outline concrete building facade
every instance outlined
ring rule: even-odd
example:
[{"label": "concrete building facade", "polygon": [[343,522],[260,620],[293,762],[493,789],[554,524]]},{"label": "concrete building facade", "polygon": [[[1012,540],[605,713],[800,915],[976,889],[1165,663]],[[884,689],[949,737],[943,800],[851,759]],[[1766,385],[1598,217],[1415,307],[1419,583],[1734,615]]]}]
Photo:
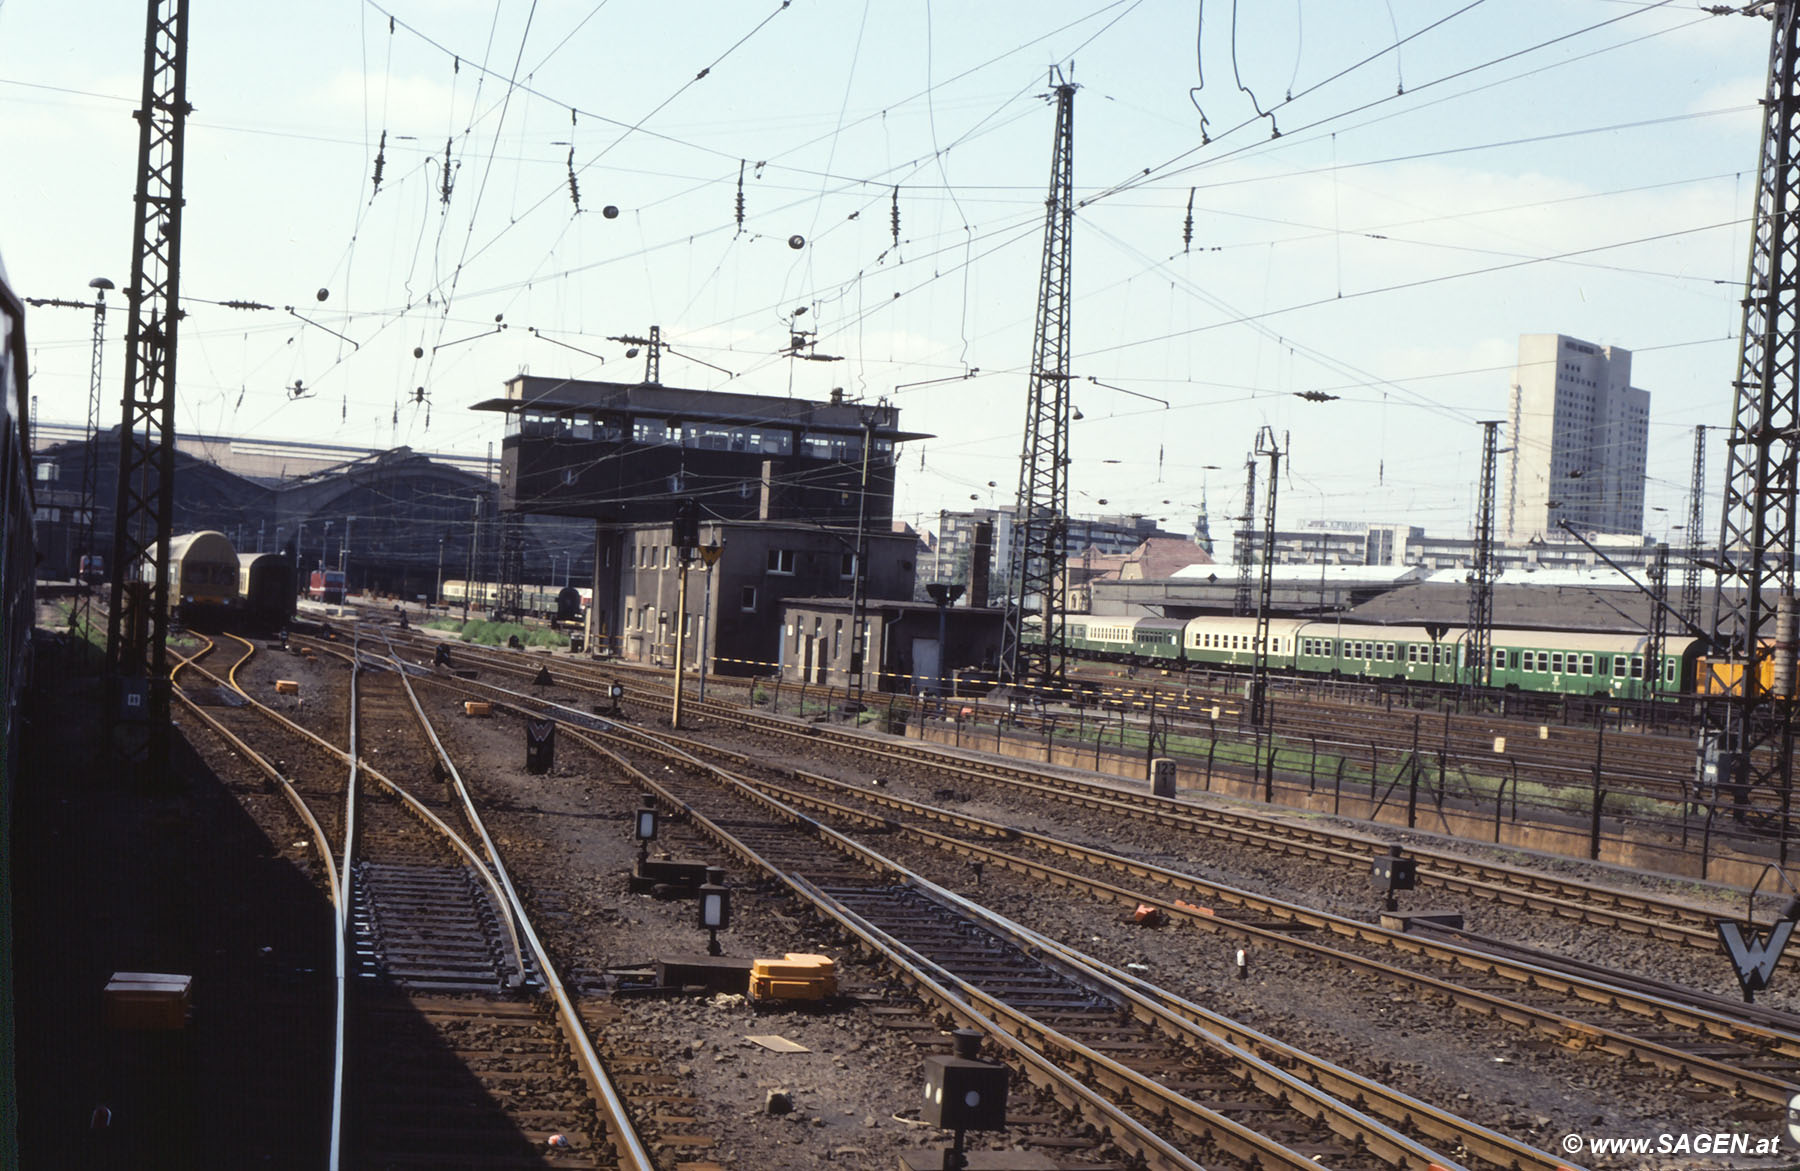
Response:
[{"label": "concrete building facade", "polygon": [[1558,334],[1521,335],[1508,412],[1506,438],[1511,450],[1501,459],[1497,527],[1500,537],[1513,544],[1557,538],[1563,521],[1583,532],[1642,533],[1650,393],[1631,385],[1631,352]]},{"label": "concrete building facade", "polygon": [[[778,672],[783,657],[783,605],[787,598],[850,597],[854,588],[856,531],[801,522],[744,520],[702,523],[699,534],[703,546],[719,545],[720,553],[710,572],[697,560],[689,567],[683,664],[695,671],[704,655],[710,672],[731,675],[764,675]],[[594,591],[588,617],[588,646],[594,651],[631,661],[665,666],[673,664],[679,617],[680,560],[671,525],[654,523],[606,529],[592,582]],[[916,540],[911,534],[869,532],[868,598],[911,598],[916,570]]]},{"label": "concrete building facade", "polygon": [[[941,684],[949,692],[962,672],[972,669],[992,674],[998,659],[1004,610],[997,608],[950,607],[943,613],[944,639],[939,641],[939,609],[933,604],[910,601],[876,600],[865,604],[869,648],[863,658],[865,691],[935,693]],[[783,681],[843,687],[852,679],[854,610],[848,598],[792,599],[784,604],[780,673]]]}]

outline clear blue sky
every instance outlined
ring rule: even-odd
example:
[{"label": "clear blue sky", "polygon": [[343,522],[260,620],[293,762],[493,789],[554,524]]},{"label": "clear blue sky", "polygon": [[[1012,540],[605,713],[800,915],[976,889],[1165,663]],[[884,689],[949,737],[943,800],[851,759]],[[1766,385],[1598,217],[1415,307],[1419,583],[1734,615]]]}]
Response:
[{"label": "clear blue sky", "polygon": [[[1304,0],[1231,3],[743,0],[403,0],[193,4],[183,286],[178,425],[185,429],[479,452],[500,438],[497,417],[466,410],[515,373],[626,379],[640,368],[606,337],[660,326],[678,351],[736,373],[732,388],[770,394],[894,396],[906,427],[936,434],[901,459],[901,515],[1009,501],[1016,488],[1052,129],[1046,70],[1074,59],[1076,165],[1074,511],[1149,513],[1184,531],[1204,491],[1216,516],[1237,508],[1245,452],[1263,423],[1292,434],[1283,518],[1406,520],[1448,535],[1469,530],[1481,419],[1502,415],[1519,333],[1561,332],[1634,351],[1634,382],[1652,393],[1649,503],[1684,512],[1692,425],[1728,423],[1768,22],[1634,0]],[[0,252],[23,295],[81,297],[90,276],[128,279],[143,4],[0,0]],[[41,310],[27,324],[41,418],[79,422],[86,411],[89,321],[79,311]],[[781,358],[797,309],[834,363]],[[725,375],[670,354],[664,383],[719,387]],[[116,424],[123,352],[109,348],[103,421]],[[240,297],[278,306],[244,314],[203,303]],[[382,188],[370,181],[384,131]],[[909,387],[976,368],[977,378]],[[447,138],[452,194],[441,201]],[[734,222],[741,165],[745,221]]]}]

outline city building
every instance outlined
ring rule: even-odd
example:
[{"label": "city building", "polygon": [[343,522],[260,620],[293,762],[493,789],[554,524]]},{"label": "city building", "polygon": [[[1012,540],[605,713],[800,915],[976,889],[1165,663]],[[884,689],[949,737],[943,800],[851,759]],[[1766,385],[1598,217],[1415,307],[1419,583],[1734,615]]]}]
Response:
[{"label": "city building", "polygon": [[926,436],[899,431],[897,407],[849,401],[837,390],[825,401],[668,387],[654,380],[653,366],[641,383],[618,383],[519,375],[506,382],[504,396],[475,404],[473,409],[506,414],[499,483],[501,515],[583,518],[592,526],[593,570],[587,637],[592,652],[663,664],[674,662],[680,573],[673,524],[679,504],[696,504],[703,543],[722,547],[711,573],[689,577],[689,587],[709,583],[710,597],[689,597],[684,660],[692,667],[704,656],[714,670],[732,675],[773,672],[781,651],[780,603],[789,596],[850,597],[860,574],[855,555],[862,532],[869,561],[860,571],[867,597],[911,598],[918,569],[918,538],[892,524],[897,445]]},{"label": "city building", "polygon": [[[699,559],[689,565],[686,613],[681,613],[679,553],[671,524],[648,523],[609,531],[594,578],[594,593],[589,616],[589,645],[596,653],[664,667],[675,662],[677,629],[683,629],[682,662],[695,671],[704,657],[710,672],[729,675],[768,675],[777,673],[789,651],[783,640],[782,608],[789,598],[842,598],[846,607],[854,590],[856,531],[789,520],[704,521],[698,533],[702,546],[719,549],[710,570]],[[869,567],[865,587],[867,599],[912,597],[918,541],[911,534],[886,531],[868,533]],[[893,603],[868,601],[866,613]]]},{"label": "city building", "polygon": [[1631,386],[1631,353],[1620,348],[1599,346],[1560,334],[1522,334],[1504,432],[1510,450],[1501,458],[1496,528],[1500,538],[1513,544],[1557,538],[1563,522],[1585,533],[1642,533],[1650,393]]},{"label": "city building", "polygon": [[[968,568],[977,524],[992,525],[992,548],[990,558],[990,596],[999,601],[1006,596],[1005,582],[1013,549],[1014,504],[991,508],[978,508],[965,511],[939,511],[932,552],[920,572],[920,581],[968,581]],[[1113,567],[1102,559],[1127,555],[1152,537],[1188,541],[1183,535],[1162,530],[1156,518],[1134,514],[1090,517],[1070,516],[1067,521],[1067,546],[1071,586],[1096,573],[1094,566]]]},{"label": "city building", "polygon": [[[1004,610],[997,607],[952,606],[941,613],[931,602],[880,600],[866,603],[867,651],[863,658],[865,691],[933,693],[941,688],[954,694],[956,680],[964,671],[975,670],[991,677],[998,659]],[[848,598],[797,598],[785,602],[779,675],[784,681],[842,687],[852,680],[854,610]],[[940,617],[944,636],[940,644]]]}]

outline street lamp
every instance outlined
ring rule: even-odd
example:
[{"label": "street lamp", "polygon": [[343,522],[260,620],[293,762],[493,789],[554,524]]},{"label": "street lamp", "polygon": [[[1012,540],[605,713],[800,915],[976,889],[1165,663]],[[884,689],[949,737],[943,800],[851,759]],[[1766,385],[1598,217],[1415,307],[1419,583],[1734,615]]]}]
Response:
[{"label": "street lamp", "polygon": [[962,583],[947,583],[933,582],[926,586],[927,592],[937,606],[939,619],[937,691],[941,697],[945,692],[944,681],[947,656],[946,642],[947,620],[947,608],[963,595],[965,587]]},{"label": "street lamp", "polygon": [[706,699],[707,668],[710,655],[710,614],[712,603],[713,568],[722,554],[724,542],[721,537],[712,544],[700,546],[698,552],[704,564],[705,579],[702,612],[700,618],[699,675],[699,699],[703,704]]}]

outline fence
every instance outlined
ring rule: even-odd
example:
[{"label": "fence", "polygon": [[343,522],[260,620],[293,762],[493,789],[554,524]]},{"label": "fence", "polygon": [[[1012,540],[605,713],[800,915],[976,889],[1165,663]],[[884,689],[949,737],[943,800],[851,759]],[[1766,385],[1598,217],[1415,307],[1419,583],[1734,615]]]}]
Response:
[{"label": "fence", "polygon": [[1148,778],[1150,760],[1161,755],[1177,760],[1178,787],[1387,822],[1464,837],[1728,881],[1752,881],[1766,862],[1786,863],[1793,821],[1785,787],[1775,796],[1702,789],[1693,778],[1651,774],[1626,738],[1600,727],[1593,735],[1590,756],[1578,762],[1566,751],[1555,758],[1510,745],[1510,751],[1477,752],[1452,745],[1448,712],[1441,730],[1415,715],[1409,739],[1395,744],[1391,735],[1296,733],[1238,724],[1222,707],[1218,718],[1193,719],[1190,713],[1159,708],[1047,710],[1029,704],[1002,706],[965,699],[862,693],[863,710],[847,713],[845,688],[765,680],[751,684],[751,701],[767,710],[807,719],[843,721],[965,748],[1140,779]]}]

